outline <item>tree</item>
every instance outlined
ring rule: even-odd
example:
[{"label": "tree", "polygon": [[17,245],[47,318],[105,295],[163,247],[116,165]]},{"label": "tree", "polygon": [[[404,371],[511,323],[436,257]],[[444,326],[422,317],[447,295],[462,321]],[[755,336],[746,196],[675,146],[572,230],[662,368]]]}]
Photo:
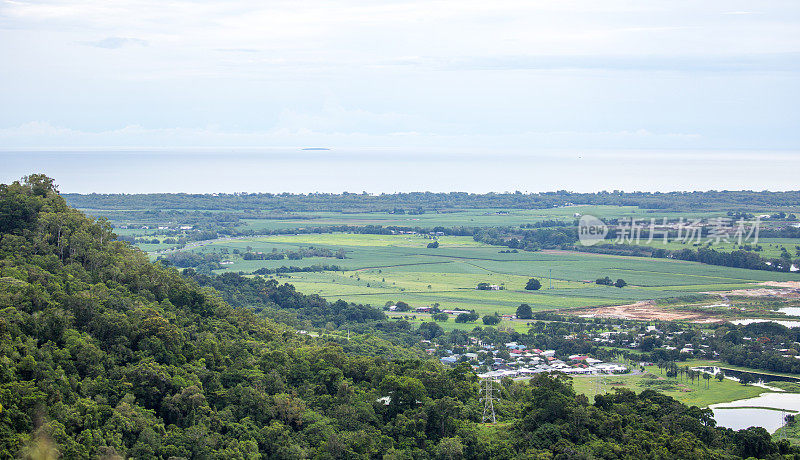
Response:
[{"label": "tree", "polygon": [[496,314],[493,315],[485,315],[482,319],[484,324],[487,325],[494,325],[499,324],[501,320],[499,316]]},{"label": "tree", "polygon": [[460,323],[474,322],[475,321],[479,318],[479,315],[475,312],[473,311],[469,313],[461,313],[456,317],[455,322]]},{"label": "tree", "polygon": [[424,322],[418,327],[424,339],[431,340],[444,334],[443,329],[437,323],[433,322]]},{"label": "tree", "polygon": [[450,316],[446,313],[437,313],[432,315],[432,319],[433,319],[438,322],[444,322],[448,321],[449,317]]},{"label": "tree", "polygon": [[531,319],[532,317],[532,310],[530,306],[530,305],[523,303],[517,308],[516,313],[516,317],[519,319]]},{"label": "tree", "polygon": [[436,458],[442,460],[458,460],[463,458],[464,449],[459,437],[452,437],[450,438],[442,438],[438,445],[436,447]]},{"label": "tree", "polygon": [[541,288],[541,284],[539,280],[535,278],[530,278],[532,279],[529,279],[525,287],[526,290],[538,290]]},{"label": "tree", "polygon": [[601,285],[612,286],[613,282],[610,277],[607,276],[603,278],[599,278],[596,280],[596,284]]},{"label": "tree", "polygon": [[407,303],[402,301],[398,301],[395,305],[396,305],[396,311],[400,311],[402,312],[409,311],[410,307]]},{"label": "tree", "polygon": [[437,241],[435,241],[427,244],[427,248],[438,248],[439,246],[439,242]]},{"label": "tree", "polygon": [[627,283],[622,279],[617,279],[615,283],[614,284],[615,287],[620,288],[621,288],[627,285]]}]

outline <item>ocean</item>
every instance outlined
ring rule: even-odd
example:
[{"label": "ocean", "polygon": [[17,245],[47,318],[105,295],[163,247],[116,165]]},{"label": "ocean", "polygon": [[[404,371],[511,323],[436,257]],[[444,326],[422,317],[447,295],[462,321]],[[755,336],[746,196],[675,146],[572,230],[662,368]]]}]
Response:
[{"label": "ocean", "polygon": [[233,150],[222,149],[133,151],[129,150],[59,151],[0,151],[0,182],[6,183],[31,173],[44,173],[56,179],[62,192],[76,193],[219,192],[353,192],[388,193],[400,191],[533,192],[560,190],[591,192],[603,190],[647,191],[702,190],[794,190],[799,189],[800,151],[690,151],[686,150],[586,151],[406,151],[390,149],[329,149],[310,146],[303,148]]}]

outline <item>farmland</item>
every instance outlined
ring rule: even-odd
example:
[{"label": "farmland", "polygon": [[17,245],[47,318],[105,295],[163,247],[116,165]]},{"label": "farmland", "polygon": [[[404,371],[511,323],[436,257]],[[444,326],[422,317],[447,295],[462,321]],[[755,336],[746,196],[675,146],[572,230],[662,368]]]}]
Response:
[{"label": "farmland", "polygon": [[[443,309],[473,309],[482,315],[491,313],[512,314],[520,303],[528,303],[536,311],[631,303],[642,300],[674,298],[709,291],[751,287],[757,282],[794,280],[796,276],[791,274],[713,266],[681,261],[580,253],[564,251],[500,252],[503,248],[478,243],[469,237],[439,236],[439,248],[426,247],[433,239],[427,235],[375,235],[340,233],[324,233],[257,237],[215,242],[193,250],[202,253],[219,253],[228,264],[215,273],[234,272],[251,273],[261,268],[275,269],[284,266],[337,265],[340,271],[290,273],[280,275],[280,280],[291,283],[301,292],[320,295],[330,300],[339,299],[378,306],[391,302],[403,301],[414,307],[438,304]],[[296,250],[310,247],[344,251],[347,258],[311,257],[300,260],[246,260],[240,255],[246,252],[265,253]],[[603,276],[625,279],[629,286],[622,289],[610,286],[598,286],[591,281]],[[524,291],[525,284],[530,277],[540,278],[544,287],[538,291]],[[490,291],[476,290],[477,284],[483,282],[500,286],[502,290]]]}]

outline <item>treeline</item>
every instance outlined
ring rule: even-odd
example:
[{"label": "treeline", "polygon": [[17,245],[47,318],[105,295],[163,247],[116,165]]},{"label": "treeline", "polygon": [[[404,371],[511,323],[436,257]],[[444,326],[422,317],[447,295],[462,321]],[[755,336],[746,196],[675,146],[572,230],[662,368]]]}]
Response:
[{"label": "treeline", "polygon": [[248,308],[258,312],[280,309],[291,311],[300,321],[305,321],[316,327],[324,327],[330,323],[336,327],[350,323],[361,323],[386,319],[385,313],[373,307],[341,301],[330,302],[317,295],[307,295],[297,292],[291,284],[280,284],[274,279],[266,279],[259,276],[250,278],[233,273],[227,273],[217,276],[200,275],[188,269],[183,275],[193,278],[200,286],[208,286],[214,288],[225,301],[236,307]]},{"label": "treeline", "polygon": [[[789,272],[793,264],[792,259],[780,258],[781,259],[774,258],[770,259],[764,258],[754,252],[739,250],[728,252],[719,251],[706,247],[702,247],[695,250],[687,248],[676,251],[669,251],[662,249],[658,249],[653,253],[653,257],[664,257],[682,260],[699,262],[711,265],[718,265],[722,266],[772,271]],[[800,266],[800,259],[794,263]]]},{"label": "treeline", "polygon": [[542,249],[558,249],[570,247],[579,240],[577,227],[546,227],[530,229],[522,229],[511,227],[473,228],[473,239],[478,242],[529,251],[536,251]]},{"label": "treeline", "polygon": [[220,262],[223,260],[224,255],[219,253],[209,252],[175,251],[159,257],[159,259],[170,265],[181,268],[196,268],[204,265],[205,271],[208,271],[221,268]]},{"label": "treeline", "polygon": [[[294,260],[300,260],[309,257],[322,257],[342,259],[346,258],[346,253],[344,249],[334,251],[328,248],[320,248],[311,247],[307,248],[300,248],[296,250],[290,250],[278,251],[277,249],[265,253],[248,251],[240,254],[244,260],[281,260],[285,259]],[[239,250],[234,250],[235,254]]]},{"label": "treeline", "polygon": [[283,266],[273,269],[263,267],[254,271],[253,274],[260,275],[280,274],[285,273],[308,272],[337,271],[343,270],[342,268],[336,265],[315,265],[303,267],[291,266]]},{"label": "treeline", "polygon": [[774,258],[766,258],[753,251],[742,250],[726,251],[721,251],[705,246],[694,249],[686,248],[677,250],[625,244],[601,244],[592,246],[585,246],[577,245],[572,249],[583,252],[643,257],[664,258],[696,262],[713,265],[758,270],[791,272],[791,266],[800,267],[800,259],[792,260],[788,252],[783,253],[789,257]]},{"label": "treeline", "polygon": [[122,210],[151,210],[158,209],[181,210],[255,210],[285,212],[323,211],[342,212],[433,212],[455,208],[466,209],[500,208],[517,209],[541,209],[572,204],[630,206],[637,206],[648,209],[691,210],[708,209],[737,210],[779,206],[793,206],[800,201],[800,191],[779,192],[757,191],[708,191],[655,193],[643,192],[620,192],[579,193],[564,191],[524,194],[519,192],[478,194],[459,192],[443,193],[421,192],[371,195],[350,193],[334,194],[321,193],[301,194],[280,193],[222,194],[70,194],[64,195],[71,206],[87,209]]}]

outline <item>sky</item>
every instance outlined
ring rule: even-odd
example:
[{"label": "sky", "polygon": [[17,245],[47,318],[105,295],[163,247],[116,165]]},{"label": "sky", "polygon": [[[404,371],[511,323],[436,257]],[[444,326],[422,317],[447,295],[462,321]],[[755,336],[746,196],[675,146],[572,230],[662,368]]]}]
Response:
[{"label": "sky", "polygon": [[[368,152],[376,162],[401,154],[483,155],[487,159],[510,154],[529,159],[562,151],[567,158],[585,152],[640,152],[635,157],[649,159],[648,152],[672,151],[714,156],[710,152],[752,152],[752,162],[777,155],[800,155],[800,1],[630,0],[495,1],[451,0],[320,1],[0,0],[0,151],[13,152],[9,165],[38,165],[29,151],[211,151],[218,152],[325,147],[334,152]],[[794,188],[792,176],[781,170],[775,188]],[[695,173],[696,187],[738,185],[701,182],[706,170]],[[593,170],[577,168],[578,181],[590,178]],[[646,189],[651,180],[644,178],[630,186]]]}]

